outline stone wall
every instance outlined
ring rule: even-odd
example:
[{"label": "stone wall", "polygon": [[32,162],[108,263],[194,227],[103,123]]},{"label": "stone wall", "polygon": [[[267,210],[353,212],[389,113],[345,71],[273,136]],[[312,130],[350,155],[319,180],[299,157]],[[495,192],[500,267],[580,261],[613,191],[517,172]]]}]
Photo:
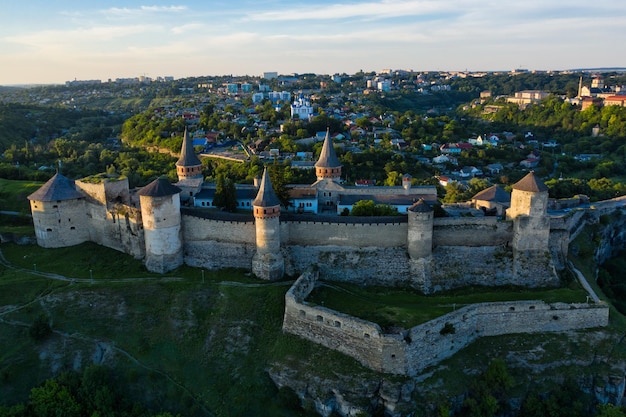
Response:
[{"label": "stone wall", "polygon": [[75,181],[76,188],[87,194],[87,201],[91,203],[99,203],[105,205],[118,203],[127,205],[130,204],[128,179],[125,177],[121,178],[103,178],[96,182],[92,182],[80,180]]},{"label": "stone wall", "polygon": [[238,244],[255,244],[255,223],[250,216],[249,221],[217,220],[206,218],[202,218],[191,215],[182,215],[182,224],[184,240],[192,242],[199,241],[209,241]]},{"label": "stone wall", "polygon": [[[489,285],[522,284],[514,273],[513,252],[508,243],[511,238],[512,221],[498,221],[494,218],[451,218],[435,219],[433,255],[426,258],[418,265],[409,258],[407,250],[408,224],[405,217],[395,223],[391,217],[383,222],[349,218],[345,223],[340,223],[336,217],[333,221],[283,220],[280,225],[282,253],[284,260],[285,273],[290,276],[297,276],[311,267],[316,267],[327,280],[352,282],[362,285],[405,286],[418,289],[426,293],[468,285]],[[252,218],[247,221],[222,220],[183,215],[183,239],[185,247],[185,262],[190,265],[215,269],[226,267],[250,268],[255,251],[255,224]],[[532,269],[533,257],[518,264],[529,270],[524,284],[529,286],[554,285],[555,274],[550,264],[543,276],[533,272],[547,265],[543,261]]]},{"label": "stone wall", "polygon": [[412,328],[400,334],[383,334],[379,325],[322,307],[307,304],[306,299],[314,287],[318,276],[315,272],[307,272],[299,278],[285,296],[286,304],[283,325],[283,330],[349,355],[373,370],[390,373],[414,376],[424,369],[454,354],[480,337],[519,333],[556,332],[608,326],[609,307],[605,304],[568,304],[562,303],[548,304],[539,300],[473,304],[460,308],[453,312]]},{"label": "stone wall", "polygon": [[484,217],[480,218],[464,217],[458,217],[456,218],[438,218],[434,219],[433,241],[434,246],[492,246],[505,245],[512,240],[512,222],[508,221],[500,221],[495,217]]},{"label": "stone wall", "polygon": [[[414,375],[425,368],[451,356],[480,337],[520,333],[557,332],[608,326],[609,309],[607,304],[568,304],[562,303],[548,304],[537,300],[478,304],[467,306],[411,329],[408,333],[407,354],[407,374]],[[454,333],[444,331],[446,327]]]},{"label": "stone wall", "polygon": [[109,210],[99,204],[92,204],[86,201],[85,206],[87,215],[90,219],[88,227],[91,241],[104,246],[129,254],[137,259],[141,259],[145,257],[145,241],[141,213],[139,209],[121,204],[111,205]]},{"label": "stone wall", "polygon": [[255,223],[251,217],[245,218],[249,221],[216,220],[183,214],[182,219],[183,240],[184,248],[183,248],[185,263],[191,266],[208,269],[237,268],[243,268],[250,269],[252,258],[256,252],[255,235]]},{"label": "stone wall", "polygon": [[413,278],[410,272],[409,258],[405,247],[386,248],[370,247],[322,246],[309,246],[291,245],[283,248],[285,263],[285,274],[295,276],[312,267],[317,267],[322,275],[331,281],[350,282],[362,285],[407,286],[416,287],[412,284]]},{"label": "stone wall", "polygon": [[383,223],[378,223],[363,221],[358,223],[328,222],[323,221],[323,216],[319,216],[319,221],[293,221],[281,222],[281,241],[283,245],[320,246],[330,245],[362,248],[367,247],[376,247],[385,248],[401,246],[406,246],[407,238],[407,227],[406,218],[402,221]]},{"label": "stone wall", "polygon": [[47,248],[53,248],[73,246],[90,240],[89,225],[89,219],[86,213],[85,207],[85,203],[83,199],[71,199],[73,200],[55,201],[37,201],[31,200],[30,203],[36,237],[38,245]]},{"label": "stone wall", "polygon": [[406,366],[403,357],[402,341],[400,337],[386,339],[379,325],[322,307],[308,305],[303,301],[313,289],[317,278],[317,272],[305,272],[296,282],[287,293],[285,297],[285,311],[283,325],[283,331],[294,334],[343,353],[355,358],[365,365],[377,371],[389,372],[382,363],[383,357],[395,355],[398,364],[393,373],[401,374]]}]

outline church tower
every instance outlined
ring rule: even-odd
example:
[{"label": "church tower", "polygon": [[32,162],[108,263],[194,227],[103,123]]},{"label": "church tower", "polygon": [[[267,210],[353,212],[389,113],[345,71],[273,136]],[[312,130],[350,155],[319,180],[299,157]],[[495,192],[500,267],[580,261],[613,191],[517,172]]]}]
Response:
[{"label": "church tower", "polygon": [[280,201],[273,190],[267,169],[265,168],[258,193],[252,204],[254,213],[256,232],[256,252],[252,261],[252,271],[257,277],[267,280],[277,280],[282,278],[284,273],[284,260],[280,250],[281,249],[280,238]]},{"label": "church tower", "polygon": [[318,160],[315,165],[317,180],[329,179],[335,182],[339,182],[341,177],[341,170],[342,166],[335,152],[332,141],[329,134],[329,130],[327,130],[322,149]]},{"label": "church tower", "polygon": [[512,245],[515,250],[522,251],[547,251],[549,247],[548,243],[550,231],[550,220],[547,214],[548,196],[548,187],[531,171],[523,178],[512,187],[511,200],[511,204],[506,214],[507,220],[513,220],[514,226],[514,232]]},{"label": "church tower", "polygon": [[159,178],[144,187],[139,191],[142,220],[144,230],[146,251],[145,263],[147,269],[153,272],[164,273],[183,265],[183,250],[180,205],[180,189],[163,178]]}]

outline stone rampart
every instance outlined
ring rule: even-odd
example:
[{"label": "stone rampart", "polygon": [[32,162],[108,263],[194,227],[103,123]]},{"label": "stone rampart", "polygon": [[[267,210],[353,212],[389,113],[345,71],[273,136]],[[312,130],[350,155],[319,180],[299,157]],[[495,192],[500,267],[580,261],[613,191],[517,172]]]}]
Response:
[{"label": "stone rampart", "polygon": [[352,247],[328,245],[324,246],[309,246],[291,245],[283,248],[285,263],[285,273],[292,276],[296,276],[302,272],[312,267],[318,267],[321,275],[332,281],[345,282],[351,282],[361,285],[406,286],[421,289],[414,282],[414,278],[411,273],[406,247],[385,248],[373,247]]},{"label": "stone rampart", "polygon": [[90,219],[89,225],[91,240],[99,244],[128,254],[140,260],[145,257],[145,243],[141,212],[139,209],[121,204],[112,205],[109,210],[98,204],[92,204],[86,203]]},{"label": "stone rampart", "polygon": [[255,244],[255,226],[254,221],[246,221],[242,222],[238,221],[202,218],[192,215],[182,215],[183,240],[192,242],[199,241],[210,241],[237,244]]},{"label": "stone rampart", "polygon": [[451,356],[480,337],[520,333],[557,332],[607,326],[608,322],[609,307],[603,304],[568,304],[562,303],[548,304],[541,301],[521,301],[477,304],[464,307],[453,312],[413,328],[408,333],[407,355],[408,359],[407,374],[414,375],[425,368]]},{"label": "stone rampart", "polygon": [[400,337],[393,338],[385,337],[377,324],[356,318],[324,307],[307,305],[304,300],[313,289],[317,278],[317,272],[306,272],[301,276],[287,293],[285,297],[285,311],[283,325],[283,331],[294,334],[355,358],[365,365],[375,370],[383,372],[391,372],[383,367],[382,358],[388,356],[395,355],[398,366],[394,373],[402,374],[405,367],[402,345],[404,343]]},{"label": "stone rampart", "polygon": [[433,241],[434,246],[468,246],[472,247],[483,246],[492,246],[505,245],[512,240],[512,222],[506,221],[498,221],[496,217],[485,217],[479,218],[462,217],[458,218],[434,218]]},{"label": "stone rampart", "polygon": [[360,222],[323,222],[323,216],[318,216],[318,221],[291,221],[281,222],[281,242],[285,245],[322,246],[327,245],[357,247],[377,247],[384,248],[402,246],[406,246],[407,236],[407,227],[406,218],[402,223],[399,219],[395,222],[391,221],[386,223],[368,222],[365,218]]},{"label": "stone rampart", "polygon": [[[211,218],[206,214],[204,218],[196,216],[195,212],[183,211],[182,219],[183,245],[184,260],[186,264],[194,267],[210,269],[210,270],[227,268],[241,268],[250,269],[253,257],[256,251],[255,232],[255,225],[252,216],[238,217],[215,212],[217,219]],[[235,221],[240,218],[245,221]]]},{"label": "stone rampart", "polygon": [[93,182],[89,182],[89,177],[82,180],[75,181],[75,186],[87,195],[87,201],[91,203],[99,203],[105,205],[118,203],[129,204],[129,189],[128,180],[126,177],[118,178],[100,178]]},{"label": "stone rampart", "polygon": [[574,304],[558,303],[550,304],[537,300],[473,304],[412,328],[400,334],[383,334],[379,325],[322,307],[306,304],[306,298],[315,286],[317,273],[310,272],[302,275],[287,293],[283,330],[347,354],[374,370],[396,374],[415,375],[427,367],[451,356],[480,337],[494,336],[518,333],[556,332],[607,326],[609,309],[607,304]]}]

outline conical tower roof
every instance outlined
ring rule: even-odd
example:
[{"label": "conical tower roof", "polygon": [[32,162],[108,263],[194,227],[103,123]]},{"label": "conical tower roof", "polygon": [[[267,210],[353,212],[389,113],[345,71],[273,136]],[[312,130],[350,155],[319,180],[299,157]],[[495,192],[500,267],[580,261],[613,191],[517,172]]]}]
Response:
[{"label": "conical tower roof", "polygon": [[138,195],[142,196],[153,197],[162,197],[176,194],[181,192],[181,189],[176,186],[172,185],[167,179],[163,178],[158,178],[138,191]]},{"label": "conical tower roof", "polygon": [[522,179],[512,186],[512,189],[517,190],[529,192],[544,192],[548,191],[548,187],[531,171],[524,177]]},{"label": "conical tower roof", "polygon": [[424,213],[431,212],[433,211],[430,205],[427,203],[421,198],[411,206],[408,210],[412,212],[420,213]]},{"label": "conical tower roof", "polygon": [[36,191],[27,197],[30,200],[49,202],[50,201],[59,201],[77,199],[84,197],[75,187],[74,181],[70,180],[58,172],[40,188]]},{"label": "conical tower roof", "polygon": [[180,157],[176,163],[176,166],[181,166],[188,167],[202,165],[201,161],[199,159],[196,155],[193,148],[193,144],[191,139],[188,133],[187,128],[185,128],[182,145]]},{"label": "conical tower roof", "polygon": [[322,149],[318,160],[315,165],[315,167],[320,168],[337,168],[342,166],[335,152],[332,141],[329,134],[329,130],[327,130]]},{"label": "conical tower roof", "polygon": [[257,195],[253,202],[253,206],[262,207],[269,207],[280,206],[280,201],[276,195],[271,184],[268,172],[267,167],[265,167],[261,181],[259,190]]},{"label": "conical tower roof", "polygon": [[479,200],[497,202],[506,203],[511,201],[510,194],[503,189],[498,185],[494,185],[479,192],[472,197],[472,200]]}]

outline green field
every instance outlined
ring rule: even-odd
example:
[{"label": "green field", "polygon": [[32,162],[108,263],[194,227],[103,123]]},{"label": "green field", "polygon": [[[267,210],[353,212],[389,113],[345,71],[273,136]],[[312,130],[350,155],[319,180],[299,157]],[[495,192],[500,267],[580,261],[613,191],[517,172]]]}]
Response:
[{"label": "green field", "polygon": [[410,328],[450,312],[457,308],[476,303],[527,300],[540,300],[550,303],[554,302],[585,303],[587,294],[575,281],[568,286],[561,288],[532,290],[514,287],[489,288],[475,287],[441,293],[431,296],[426,296],[416,291],[378,287],[363,287],[334,283],[326,283],[316,288],[307,300],[311,303],[320,305],[380,324],[383,328],[390,327]]},{"label": "green field", "polygon": [[43,185],[43,183],[28,181],[24,181],[8,180],[0,178],[0,211],[15,211],[24,214],[30,214],[30,207],[29,202],[26,197],[35,191]]}]

